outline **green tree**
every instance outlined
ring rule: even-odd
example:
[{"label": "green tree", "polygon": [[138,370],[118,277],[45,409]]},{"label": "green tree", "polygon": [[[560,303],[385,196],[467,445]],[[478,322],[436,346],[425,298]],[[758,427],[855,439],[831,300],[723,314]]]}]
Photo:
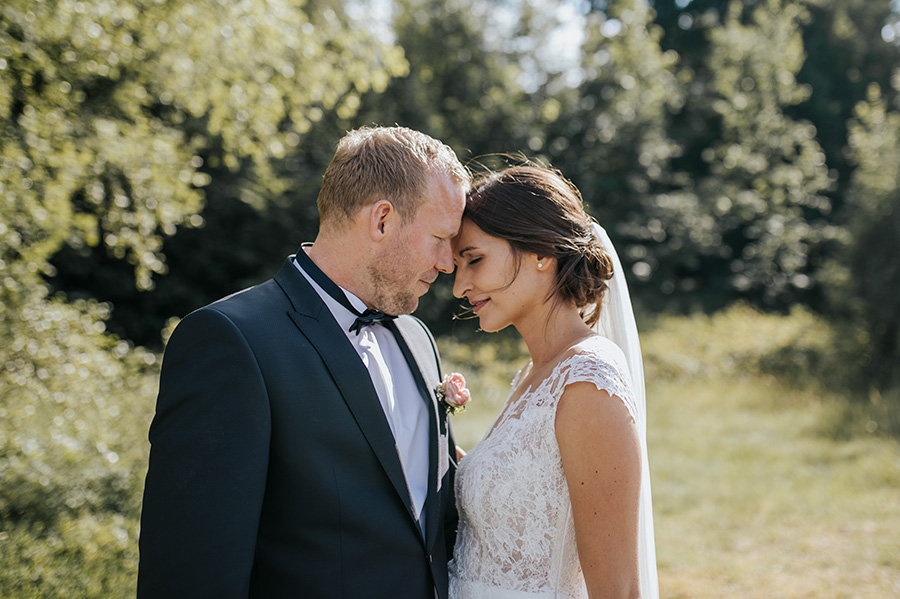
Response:
[{"label": "green tree", "polygon": [[[873,84],[869,87],[867,100],[856,107],[853,119],[849,125],[849,143],[852,161],[856,167],[850,184],[845,214],[847,219],[848,236],[832,282],[835,304],[862,334],[854,364],[859,367],[864,381],[874,388],[884,390],[896,388],[900,383],[897,365],[900,359],[900,266],[897,257],[900,250],[900,112],[888,109],[889,105],[878,85]],[[900,404],[894,407],[895,426],[900,431]],[[895,85],[900,86],[900,69],[895,74]]]},{"label": "green tree", "polygon": [[695,256],[693,268],[679,273],[682,287],[702,289],[703,308],[718,308],[740,297],[770,308],[784,308],[796,300],[815,284],[815,269],[809,258],[838,233],[827,218],[832,207],[826,193],[832,184],[824,153],[816,140],[816,130],[812,123],[790,119],[785,110],[807,99],[811,91],[795,79],[804,61],[801,26],[809,16],[801,5],[777,0],[765,0],[745,9],[740,2],[732,2],[722,24],[709,30],[709,51],[703,72],[695,73],[691,86],[701,92],[691,95],[682,116],[695,128],[706,127],[716,135],[700,152],[704,170],[694,172],[693,182],[676,194],[660,197],[659,207],[666,209],[661,219],[673,241]]},{"label": "green tree", "polygon": [[131,266],[129,275],[139,288],[150,289],[154,275],[164,273],[163,239],[181,227],[199,226],[211,169],[245,170],[255,181],[243,185],[241,198],[261,206],[285,188],[269,165],[300,145],[318,120],[330,110],[349,118],[358,107],[359,93],[384,87],[391,76],[405,72],[401,51],[352,26],[337,4],[252,0],[241,2],[9,0],[0,5],[0,347],[0,546],[0,595],[22,597],[104,597],[133,595],[138,507],[157,356],[105,333],[109,305],[51,294],[42,276],[54,274],[51,259],[63,246],[100,247]]},{"label": "green tree", "polygon": [[[797,83],[807,89],[803,100],[782,105],[783,114],[794,121],[810,123],[815,126],[815,139],[825,156],[832,184],[820,193],[831,202],[832,209],[815,218],[839,227],[844,221],[842,207],[855,165],[848,159],[847,124],[857,103],[864,100],[867,86],[876,83],[891,96],[891,74],[900,62],[900,51],[893,26],[898,18],[890,0],[803,0],[784,4],[787,9],[801,15],[795,22],[802,34],[805,57],[795,74]],[[714,41],[710,32],[720,27],[728,18],[731,0],[655,0],[656,22],[664,28],[663,47],[679,51],[682,66],[692,75],[691,95],[669,130],[671,137],[684,148],[683,154],[672,162],[675,168],[697,177],[709,173],[709,164],[702,157],[721,135],[718,120],[700,99],[708,95],[708,82],[714,78],[708,56],[712,53]],[[827,309],[823,296],[826,289],[819,283],[818,270],[830,259],[836,257],[837,245],[833,243],[809,245],[807,256],[809,288],[783,288],[783,299],[773,302],[750,289],[748,298],[762,305],[782,305],[788,301],[806,301],[819,310]],[[736,291],[720,275],[712,283],[705,280],[702,287],[715,292],[706,305],[719,305]],[[765,4],[759,0],[738,2],[742,7],[740,22],[750,26],[756,8]],[[700,281],[689,270],[682,273],[682,280]]]},{"label": "green tree", "polygon": [[443,141],[455,149],[463,159],[485,152],[509,151],[510,147],[518,147],[527,136],[530,119],[527,98],[517,80],[522,72],[515,52],[507,55],[496,50],[485,37],[488,31],[486,24],[490,19],[490,3],[467,0],[448,2],[433,0],[396,0],[393,4],[392,28],[409,64],[408,75],[392,79],[383,93],[368,93],[356,122],[398,123],[421,130]]},{"label": "green tree", "polygon": [[811,121],[817,127],[817,138],[827,157],[827,164],[835,171],[837,184],[830,196],[833,200],[837,218],[855,165],[848,158],[848,124],[858,103],[867,100],[867,88],[874,82],[891,98],[895,92],[890,85],[892,74],[900,63],[900,47],[895,40],[887,41],[882,34],[883,29],[897,20],[898,15],[892,11],[892,0],[810,0],[808,4],[810,17],[803,30],[804,45],[807,51],[807,57],[797,77],[799,82],[812,86],[812,92],[807,100],[789,109],[789,115]]},{"label": "green tree", "polygon": [[584,78],[577,87],[563,89],[549,97],[542,105],[542,114],[548,122],[545,156],[579,187],[592,213],[622,248],[623,261],[641,290],[634,294],[652,306],[649,295],[663,295],[666,277],[659,274],[660,258],[649,253],[668,238],[656,206],[661,192],[677,183],[669,162],[682,151],[668,136],[671,113],[680,108],[684,98],[684,90],[677,73],[677,53],[660,48],[661,28],[652,24],[653,12],[644,0],[613,0],[603,3],[603,10],[590,11],[586,20],[586,37],[582,49],[581,70]]}]

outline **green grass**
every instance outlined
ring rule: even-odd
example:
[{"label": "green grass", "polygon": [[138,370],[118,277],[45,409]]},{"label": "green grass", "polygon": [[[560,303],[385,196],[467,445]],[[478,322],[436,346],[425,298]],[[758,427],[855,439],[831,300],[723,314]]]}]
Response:
[{"label": "green grass", "polygon": [[[837,391],[842,370],[834,367],[835,347],[845,347],[820,320],[802,310],[785,317],[762,315],[740,306],[712,317],[664,318],[641,328],[648,385],[649,440],[661,593],[665,599],[744,598],[875,599],[900,597],[900,440],[883,432],[898,429],[878,424],[898,417],[897,391],[871,399]],[[66,401],[32,400],[19,387],[0,394],[0,474],[0,598],[130,597],[134,595],[140,494],[146,463],[146,433],[156,388],[155,368],[131,366],[133,373],[112,371],[110,389],[104,380],[82,382],[80,388],[53,395]],[[460,370],[467,376],[474,399],[465,413],[454,417],[455,438],[464,449],[476,445],[502,407],[513,375],[528,360],[523,344],[513,335],[483,335],[469,343],[439,339],[446,371]],[[109,461],[108,450],[115,450],[119,461]],[[112,365],[129,366],[111,354]],[[110,406],[124,406],[114,416]]]},{"label": "green grass", "polygon": [[649,443],[662,597],[677,598],[769,598],[879,598],[897,597],[900,592],[900,447],[893,439],[864,437],[839,442],[822,432],[835,406],[822,403],[818,395],[757,378],[746,380],[651,384]]},{"label": "green grass", "polygon": [[[863,422],[845,422],[847,401],[816,383],[811,371],[828,339],[807,313],[786,318],[761,316],[739,307],[715,318],[672,319],[662,322],[642,337],[647,368],[649,444],[661,597],[671,599],[812,598],[878,599],[900,597],[900,445],[896,438],[868,434]],[[493,421],[509,389],[509,377],[527,358],[508,347],[505,355],[517,363],[485,363],[450,342],[446,370],[455,367],[468,376],[474,395],[470,409],[453,419],[458,443],[466,449],[473,447]]]}]

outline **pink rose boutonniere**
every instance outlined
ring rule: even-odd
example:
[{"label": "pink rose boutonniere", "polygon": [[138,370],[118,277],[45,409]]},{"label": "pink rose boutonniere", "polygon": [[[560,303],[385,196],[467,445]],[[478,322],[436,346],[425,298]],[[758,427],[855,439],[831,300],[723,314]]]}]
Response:
[{"label": "pink rose boutonniere", "polygon": [[445,376],[442,382],[436,387],[435,392],[438,399],[445,407],[449,413],[454,414],[463,412],[471,397],[469,390],[466,387],[466,381],[462,374],[458,373],[452,373]]}]

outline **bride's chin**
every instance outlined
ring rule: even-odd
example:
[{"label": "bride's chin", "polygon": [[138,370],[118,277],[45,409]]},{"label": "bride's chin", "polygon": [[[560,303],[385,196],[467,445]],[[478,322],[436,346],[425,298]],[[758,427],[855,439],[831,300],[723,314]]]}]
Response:
[{"label": "bride's chin", "polygon": [[495,325],[489,323],[485,323],[482,319],[479,322],[479,329],[484,332],[490,333],[494,333],[498,332],[504,328],[505,328],[505,325],[499,327]]}]

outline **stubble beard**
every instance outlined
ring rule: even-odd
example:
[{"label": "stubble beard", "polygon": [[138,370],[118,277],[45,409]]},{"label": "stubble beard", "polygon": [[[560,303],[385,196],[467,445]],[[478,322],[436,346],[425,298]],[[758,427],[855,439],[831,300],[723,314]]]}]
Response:
[{"label": "stubble beard", "polygon": [[399,240],[396,244],[375,257],[368,267],[369,274],[373,289],[373,304],[375,308],[391,315],[409,314],[417,308],[419,297],[411,286],[419,279],[412,271],[409,259],[409,254],[405,240]]}]

